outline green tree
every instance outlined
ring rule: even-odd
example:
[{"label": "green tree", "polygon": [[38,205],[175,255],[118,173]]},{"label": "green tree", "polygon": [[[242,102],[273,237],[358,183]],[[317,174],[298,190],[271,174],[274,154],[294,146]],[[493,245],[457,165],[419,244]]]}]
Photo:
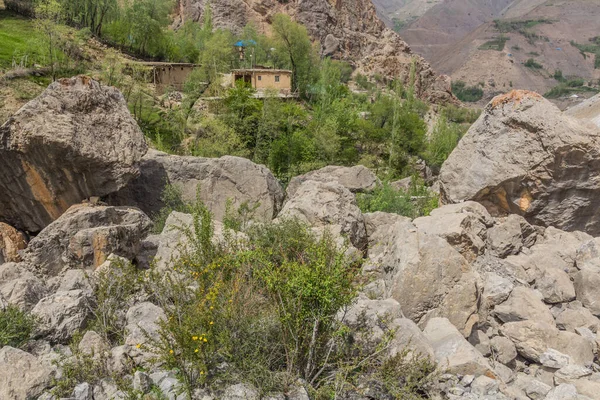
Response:
[{"label": "green tree", "polygon": [[282,14],[278,14],[273,17],[272,27],[274,36],[277,56],[282,58],[292,70],[292,88],[304,95],[315,77],[316,54],[307,31],[304,26],[291,20],[289,16]]}]

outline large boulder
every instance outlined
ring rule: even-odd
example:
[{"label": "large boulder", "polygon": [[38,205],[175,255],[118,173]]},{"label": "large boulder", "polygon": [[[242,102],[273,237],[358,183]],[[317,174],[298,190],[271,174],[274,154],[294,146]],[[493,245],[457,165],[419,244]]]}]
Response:
[{"label": "large boulder", "polygon": [[0,399],[18,399],[29,400],[37,399],[47,387],[51,386],[53,375],[52,368],[44,365],[39,361],[33,355],[21,350],[6,346],[0,349]]},{"label": "large boulder", "polygon": [[600,129],[562,114],[559,109],[536,93],[524,91],[513,91],[507,94],[494,98],[477,121],[463,138],[442,167],[440,177],[441,196],[445,203],[455,203],[467,200],[474,200],[482,203],[494,213],[512,213],[521,215],[537,225],[554,226],[564,230],[582,230],[592,234],[600,234],[600,214],[597,200],[600,189]]},{"label": "large boulder", "polygon": [[442,318],[432,318],[427,324],[423,333],[433,347],[436,360],[441,368],[449,373],[465,375],[489,375],[494,376],[493,371],[489,363],[462,335],[448,319]]},{"label": "large boulder", "polygon": [[353,193],[370,191],[376,188],[380,183],[376,175],[366,167],[361,165],[351,167],[329,166],[292,178],[287,186],[286,193],[288,197],[292,197],[303,182],[310,180],[324,182],[336,182],[345,187]]},{"label": "large boulder", "polygon": [[85,327],[86,322],[91,315],[91,300],[88,294],[82,290],[59,291],[53,294],[40,300],[32,310],[32,314],[37,318],[38,323],[36,327],[36,336],[53,342],[64,343],[68,343],[73,334]]},{"label": "large boulder", "polygon": [[366,248],[367,242],[367,235],[363,216],[357,205],[355,197],[348,189],[336,182],[325,182],[309,180],[301,184],[295,191],[293,196],[288,199],[280,213],[277,219],[297,219],[309,225],[319,232],[327,230],[336,238],[346,237],[355,248],[362,250]]},{"label": "large boulder", "polygon": [[17,306],[25,310],[30,310],[46,295],[47,291],[43,281],[37,277],[30,271],[24,263],[5,263],[0,266],[0,297],[9,303]]},{"label": "large boulder", "polygon": [[139,173],[138,163],[147,150],[143,134],[128,110],[125,99],[117,89],[105,86],[85,76],[63,79],[52,84],[37,98],[26,104],[0,128],[0,219],[23,231],[38,232],[56,219],[71,206],[93,196],[104,196],[120,189]]},{"label": "large boulder", "polygon": [[25,249],[27,242],[25,236],[19,231],[7,224],[0,222],[0,265],[6,262],[17,262],[22,261],[18,251]]},{"label": "large boulder", "polygon": [[83,204],[73,206],[58,219],[48,226],[36,237],[32,240],[24,253],[25,260],[45,273],[51,275],[57,275],[64,267],[93,269],[104,263],[111,253],[133,260],[139,249],[140,242],[147,234],[152,224],[149,218],[137,208],[121,207],[97,206]]},{"label": "large boulder", "polygon": [[523,357],[537,363],[541,363],[541,356],[551,348],[570,357],[576,365],[591,365],[594,358],[592,345],[582,337],[571,332],[560,331],[554,326],[546,323],[529,320],[514,322],[508,322],[501,327],[500,332],[514,343],[519,354]]},{"label": "large boulder", "polygon": [[478,278],[465,258],[442,236],[423,233],[407,218],[379,212],[365,215],[366,224],[369,235],[369,253],[365,268],[378,274],[385,281],[385,296],[393,298],[399,302],[406,317],[422,325],[431,317],[447,317],[465,336],[469,335],[476,316],[479,295],[477,287]]},{"label": "large boulder", "polygon": [[170,184],[180,189],[185,202],[195,202],[199,191],[199,197],[211,212],[216,220],[222,220],[225,215],[227,202],[230,201],[233,211],[245,203],[255,208],[253,216],[256,220],[268,222],[273,219],[281,208],[284,197],[283,189],[275,177],[265,166],[256,164],[244,158],[229,156],[214,159],[186,156],[169,155],[155,150],[149,150],[142,160],[140,166],[141,175],[119,192],[107,197],[109,204],[137,206],[149,215],[155,214],[165,205],[162,199],[162,193],[166,185]]},{"label": "large boulder", "polygon": [[485,245],[487,226],[493,223],[491,217],[485,208],[479,204],[474,202],[466,202],[455,205],[449,205],[441,207],[432,211],[430,216],[418,218],[413,221],[415,225],[421,232],[434,235],[441,236],[467,259],[472,260],[484,251]]}]

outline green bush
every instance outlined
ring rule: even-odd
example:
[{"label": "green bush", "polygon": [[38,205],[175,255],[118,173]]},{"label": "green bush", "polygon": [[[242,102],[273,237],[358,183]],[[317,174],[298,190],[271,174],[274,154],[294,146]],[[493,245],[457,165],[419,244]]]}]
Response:
[{"label": "green bush", "polygon": [[169,215],[174,211],[185,213],[190,213],[191,209],[191,205],[183,200],[181,188],[167,183],[163,189],[161,196],[162,207],[156,214],[152,215],[153,225],[153,232],[158,234],[162,232],[165,226],[166,221]]},{"label": "green bush", "polygon": [[452,83],[452,91],[456,96],[460,100],[464,102],[477,102],[483,98],[483,91],[480,87],[474,86],[467,86],[466,82],[460,81],[456,81]]},{"label": "green bush", "polygon": [[31,334],[35,326],[35,318],[26,312],[13,305],[9,305],[4,309],[0,311],[0,348],[4,346],[20,347],[26,343],[31,338]]},{"label": "green bush", "polygon": [[427,215],[438,206],[438,198],[433,194],[414,177],[410,189],[406,191],[394,188],[390,183],[385,182],[371,193],[357,194],[357,203],[362,212],[375,212],[379,211],[399,214],[411,218]]},{"label": "green bush", "polygon": [[[162,323],[160,340],[152,342],[150,347],[167,366],[178,370],[189,388],[205,385],[216,380],[237,381],[241,379],[251,382],[264,391],[281,390],[286,376],[300,376],[310,381],[326,364],[331,342],[339,324],[335,318],[337,312],[352,301],[356,294],[355,278],[357,265],[349,261],[328,235],[316,239],[307,226],[295,220],[285,221],[276,225],[253,225],[246,230],[247,239],[236,239],[234,234],[226,234],[226,243],[214,244],[212,218],[206,207],[199,202],[193,206],[193,229],[182,228],[191,245],[173,266],[174,273],[158,278],[152,293],[162,293],[158,299],[167,314],[167,319]],[[231,367],[221,372],[218,366],[226,361]]]},{"label": "green bush", "polygon": [[541,69],[544,67],[532,58],[529,58],[524,64],[525,67],[532,69]]},{"label": "green bush", "polygon": [[433,131],[426,149],[424,153],[424,158],[427,163],[427,165],[436,170],[439,170],[443,163],[454,149],[466,131],[466,128],[458,124],[449,122],[445,116],[439,118]]}]

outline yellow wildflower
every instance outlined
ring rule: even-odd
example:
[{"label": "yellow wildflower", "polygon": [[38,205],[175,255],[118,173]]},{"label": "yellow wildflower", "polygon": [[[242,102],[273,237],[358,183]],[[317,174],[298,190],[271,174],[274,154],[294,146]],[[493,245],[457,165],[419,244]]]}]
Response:
[{"label": "yellow wildflower", "polygon": [[206,342],[207,342],[207,338],[204,338],[203,341]]},{"label": "yellow wildflower", "polygon": [[193,352],[198,353],[199,351],[199,349],[195,349],[195,351]]},{"label": "yellow wildflower", "polygon": [[171,349],[170,351],[169,349],[169,353],[172,354],[175,352]]},{"label": "yellow wildflower", "polygon": [[208,324],[213,325],[215,323],[212,321]]},{"label": "yellow wildflower", "polygon": [[194,341],[198,340],[198,336],[193,336],[192,339]]},{"label": "yellow wildflower", "polygon": [[138,349],[142,348],[141,347],[141,344],[137,344],[136,347]]}]

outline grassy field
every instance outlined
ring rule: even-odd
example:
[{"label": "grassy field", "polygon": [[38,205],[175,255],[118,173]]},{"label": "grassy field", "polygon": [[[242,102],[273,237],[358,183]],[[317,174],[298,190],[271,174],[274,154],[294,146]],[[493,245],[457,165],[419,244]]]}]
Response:
[{"label": "grassy field", "polygon": [[32,20],[17,15],[4,10],[0,8],[0,69],[11,68],[14,61],[17,65],[22,64],[23,68],[37,64],[44,65],[46,58],[42,47],[44,42],[42,34],[36,30]]}]

